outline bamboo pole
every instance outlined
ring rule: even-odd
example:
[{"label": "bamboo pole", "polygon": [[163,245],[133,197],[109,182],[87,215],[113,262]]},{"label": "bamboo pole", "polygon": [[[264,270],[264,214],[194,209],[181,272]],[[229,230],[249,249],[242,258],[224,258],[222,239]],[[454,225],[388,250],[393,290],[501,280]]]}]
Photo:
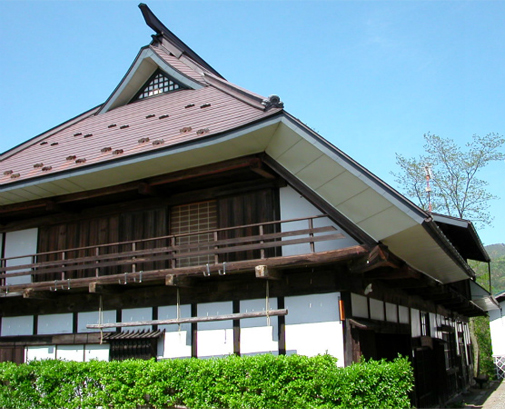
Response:
[{"label": "bamboo pole", "polygon": [[91,324],[86,325],[86,328],[91,329],[119,328],[128,327],[133,327],[149,325],[167,325],[191,323],[220,321],[241,319],[277,316],[284,316],[288,314],[288,309],[275,309],[277,310],[260,311],[256,312],[238,313],[228,314],[215,316],[179,318],[162,320],[157,320],[141,321],[117,323]]}]

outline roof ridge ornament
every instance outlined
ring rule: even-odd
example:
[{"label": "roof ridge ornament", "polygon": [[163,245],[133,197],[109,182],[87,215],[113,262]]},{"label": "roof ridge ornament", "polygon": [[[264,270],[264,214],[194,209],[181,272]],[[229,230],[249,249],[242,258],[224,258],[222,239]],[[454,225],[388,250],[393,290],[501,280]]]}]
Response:
[{"label": "roof ridge ornament", "polygon": [[155,15],[145,3],[140,3],[139,6],[145,21],[148,26],[157,33],[153,37],[153,42],[156,44],[160,42],[161,38],[165,39],[184,54],[195,62],[219,77],[224,79],[221,75],[204,60],[195,52],[165,26]]},{"label": "roof ridge ornament", "polygon": [[265,107],[265,111],[266,111],[272,108],[284,108],[284,105],[279,96],[272,94],[261,102],[264,107]]}]

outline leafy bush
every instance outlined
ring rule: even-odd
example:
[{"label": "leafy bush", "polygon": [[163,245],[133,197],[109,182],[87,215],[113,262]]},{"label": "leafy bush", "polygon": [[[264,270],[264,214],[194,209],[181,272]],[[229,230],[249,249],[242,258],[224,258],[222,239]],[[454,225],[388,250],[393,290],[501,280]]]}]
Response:
[{"label": "leafy bush", "polygon": [[155,361],[130,360],[119,362],[94,361],[85,363],[47,360],[18,365],[11,363],[0,363],[0,408],[93,408],[97,407],[132,408],[148,404],[155,408],[164,408],[179,405],[195,408],[366,408],[410,408],[409,393],[413,387],[413,375],[409,361],[405,358],[398,358],[392,362],[380,361],[364,361],[345,368],[337,368],[335,358],[325,355],[310,358],[298,355],[286,356],[261,355],[244,357],[230,356],[225,358],[204,360],[190,359]]}]

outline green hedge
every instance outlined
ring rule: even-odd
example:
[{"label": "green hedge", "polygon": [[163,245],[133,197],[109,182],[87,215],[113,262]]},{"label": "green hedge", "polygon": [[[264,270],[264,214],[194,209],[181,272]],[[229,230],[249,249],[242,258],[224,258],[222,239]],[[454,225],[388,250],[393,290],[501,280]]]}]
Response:
[{"label": "green hedge", "polygon": [[0,408],[93,408],[97,407],[132,408],[149,403],[152,407],[163,408],[179,405],[191,408],[365,408],[410,408],[409,393],[413,387],[413,375],[409,361],[405,358],[399,358],[392,362],[370,361],[358,363],[346,368],[337,368],[335,358],[325,355],[310,358],[298,355],[286,356],[261,355],[242,357],[231,356],[219,359],[187,359],[156,361],[131,360],[119,362],[94,361],[83,363],[54,360],[34,361],[27,364],[0,363]]}]

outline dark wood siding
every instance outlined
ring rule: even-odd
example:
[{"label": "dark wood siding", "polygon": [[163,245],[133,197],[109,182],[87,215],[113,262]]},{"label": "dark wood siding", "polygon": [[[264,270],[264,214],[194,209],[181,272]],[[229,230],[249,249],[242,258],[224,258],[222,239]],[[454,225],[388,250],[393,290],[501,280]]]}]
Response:
[{"label": "dark wood siding", "polygon": [[[235,196],[220,199],[218,203],[219,223],[220,228],[244,225],[273,221],[278,219],[279,206],[276,191],[273,189],[264,189]],[[220,239],[227,239],[248,236],[258,235],[260,232],[259,227],[250,227],[246,228],[222,232]],[[260,252],[257,250],[232,253],[223,257],[223,261],[233,261],[260,258]],[[271,233],[275,231],[276,225],[269,225],[264,227],[264,233]],[[265,253],[266,258],[275,255],[274,249],[268,249]]]},{"label": "dark wood siding", "polygon": [[17,363],[19,364],[24,362],[24,347],[1,347],[0,350],[0,362],[12,362]]}]

